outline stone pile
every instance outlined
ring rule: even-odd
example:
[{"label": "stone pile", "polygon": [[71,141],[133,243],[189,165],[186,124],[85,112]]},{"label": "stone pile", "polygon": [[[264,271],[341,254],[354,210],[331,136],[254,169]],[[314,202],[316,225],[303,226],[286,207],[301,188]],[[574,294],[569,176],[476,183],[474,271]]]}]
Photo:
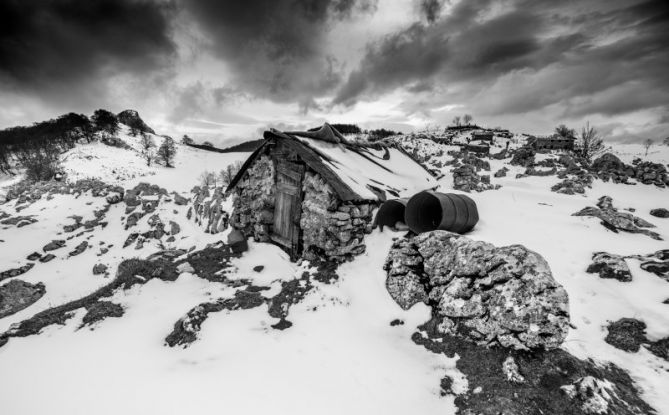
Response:
[{"label": "stone pile", "polygon": [[496,189],[500,188],[500,185],[494,185],[490,184],[490,176],[486,175],[478,176],[476,166],[468,164],[464,164],[452,170],[452,172],[454,183],[454,189],[469,192],[475,191],[479,192],[487,190]]},{"label": "stone pile", "polygon": [[434,315],[440,320],[439,330],[443,333],[461,336],[482,345],[499,345],[516,349],[551,349],[559,347],[566,337],[569,327],[568,295],[566,291],[553,277],[547,262],[538,254],[520,245],[496,247],[491,244],[444,231],[435,231],[421,234],[411,239],[399,239],[393,245],[384,266],[387,273],[386,287],[392,298],[404,309],[408,309],[417,303],[423,302],[432,306]]}]

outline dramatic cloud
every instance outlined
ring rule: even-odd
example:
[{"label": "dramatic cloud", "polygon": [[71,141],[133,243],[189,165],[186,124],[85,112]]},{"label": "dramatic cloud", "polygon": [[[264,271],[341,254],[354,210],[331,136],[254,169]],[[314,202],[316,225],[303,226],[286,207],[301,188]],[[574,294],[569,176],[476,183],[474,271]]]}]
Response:
[{"label": "dramatic cloud", "polygon": [[362,13],[373,11],[375,2],[370,0],[293,0],[289,1],[261,0],[233,1],[198,0],[184,3],[185,7],[208,34],[211,42],[210,49],[217,56],[224,60],[233,73],[235,82],[241,87],[259,96],[285,102],[298,102],[304,111],[314,104],[313,97],[329,92],[341,81],[341,63],[324,48],[327,33],[332,23]]},{"label": "dramatic cloud", "polygon": [[167,3],[157,3],[133,0],[57,0],[49,1],[27,0],[3,0],[0,4],[0,86],[4,88],[47,94],[52,91],[65,96],[64,92],[76,93],[79,89],[88,87],[87,81],[96,80],[100,75],[108,76],[124,72],[145,73],[160,68],[174,52],[174,46],[169,35],[169,17],[172,7]]},{"label": "dramatic cloud", "polygon": [[434,17],[441,3],[424,0],[422,4],[428,23],[417,22],[400,32],[388,35],[378,42],[370,45],[358,68],[352,71],[334,99],[333,104],[353,105],[360,99],[374,99],[398,88],[427,91],[438,85],[438,98],[422,100],[422,104],[437,106],[449,101],[464,102],[470,108],[484,114],[516,114],[556,104],[563,104],[562,116],[597,114],[614,115],[669,103],[669,54],[666,49],[669,42],[669,12],[666,2],[652,1],[630,6],[626,3],[601,2],[590,9],[581,9],[577,3],[513,2],[465,1],[456,4],[440,20]]}]

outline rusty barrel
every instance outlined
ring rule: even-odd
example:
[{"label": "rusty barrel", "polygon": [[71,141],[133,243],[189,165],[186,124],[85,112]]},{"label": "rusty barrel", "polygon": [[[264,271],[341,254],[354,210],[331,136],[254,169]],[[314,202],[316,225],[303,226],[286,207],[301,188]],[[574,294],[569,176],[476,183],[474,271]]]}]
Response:
[{"label": "rusty barrel", "polygon": [[479,220],[477,207],[474,201],[467,196],[458,194],[423,191],[410,198],[406,205],[404,222],[416,234],[436,230],[444,230],[459,233],[464,233],[472,230]]},{"label": "rusty barrel", "polygon": [[374,227],[378,226],[382,231],[384,226],[395,227],[396,223],[399,222],[405,223],[405,209],[409,198],[401,198],[399,199],[394,199],[388,200],[382,204],[378,211],[374,223]]}]

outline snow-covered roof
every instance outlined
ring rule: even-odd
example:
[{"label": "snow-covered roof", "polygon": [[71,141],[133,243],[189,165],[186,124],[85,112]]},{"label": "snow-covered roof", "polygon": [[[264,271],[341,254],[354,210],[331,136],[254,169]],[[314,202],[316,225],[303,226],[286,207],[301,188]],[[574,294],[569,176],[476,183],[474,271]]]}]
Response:
[{"label": "snow-covered roof", "polygon": [[[298,153],[308,166],[319,174],[330,184],[341,199],[347,201],[384,200],[397,197],[409,197],[420,191],[435,188],[437,184],[436,180],[429,171],[398,145],[393,143],[381,143],[366,145],[348,143],[335,129],[326,124],[319,131],[283,133],[275,130],[265,131],[266,142],[279,141],[289,146]],[[265,151],[263,146],[256,151],[243,166],[237,177],[231,182],[229,189],[233,188],[246,170],[258,156]]]}]

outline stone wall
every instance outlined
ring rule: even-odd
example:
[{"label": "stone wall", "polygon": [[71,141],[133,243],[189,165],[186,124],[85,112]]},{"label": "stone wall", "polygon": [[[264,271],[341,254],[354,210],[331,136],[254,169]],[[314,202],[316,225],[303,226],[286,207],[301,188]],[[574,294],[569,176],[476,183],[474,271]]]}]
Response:
[{"label": "stone wall", "polygon": [[322,257],[340,262],[345,261],[365,251],[364,235],[371,232],[373,204],[359,204],[341,203],[330,186],[316,173],[306,172],[303,184],[304,197],[300,225],[303,232],[303,257],[307,259]]},{"label": "stone wall", "polygon": [[236,194],[233,204],[233,210],[230,220],[232,227],[241,231],[248,237],[253,236],[256,241],[265,242],[269,241],[270,228],[273,223],[275,196],[275,169],[270,156],[263,155],[257,160],[253,164],[246,172],[235,188]]}]

